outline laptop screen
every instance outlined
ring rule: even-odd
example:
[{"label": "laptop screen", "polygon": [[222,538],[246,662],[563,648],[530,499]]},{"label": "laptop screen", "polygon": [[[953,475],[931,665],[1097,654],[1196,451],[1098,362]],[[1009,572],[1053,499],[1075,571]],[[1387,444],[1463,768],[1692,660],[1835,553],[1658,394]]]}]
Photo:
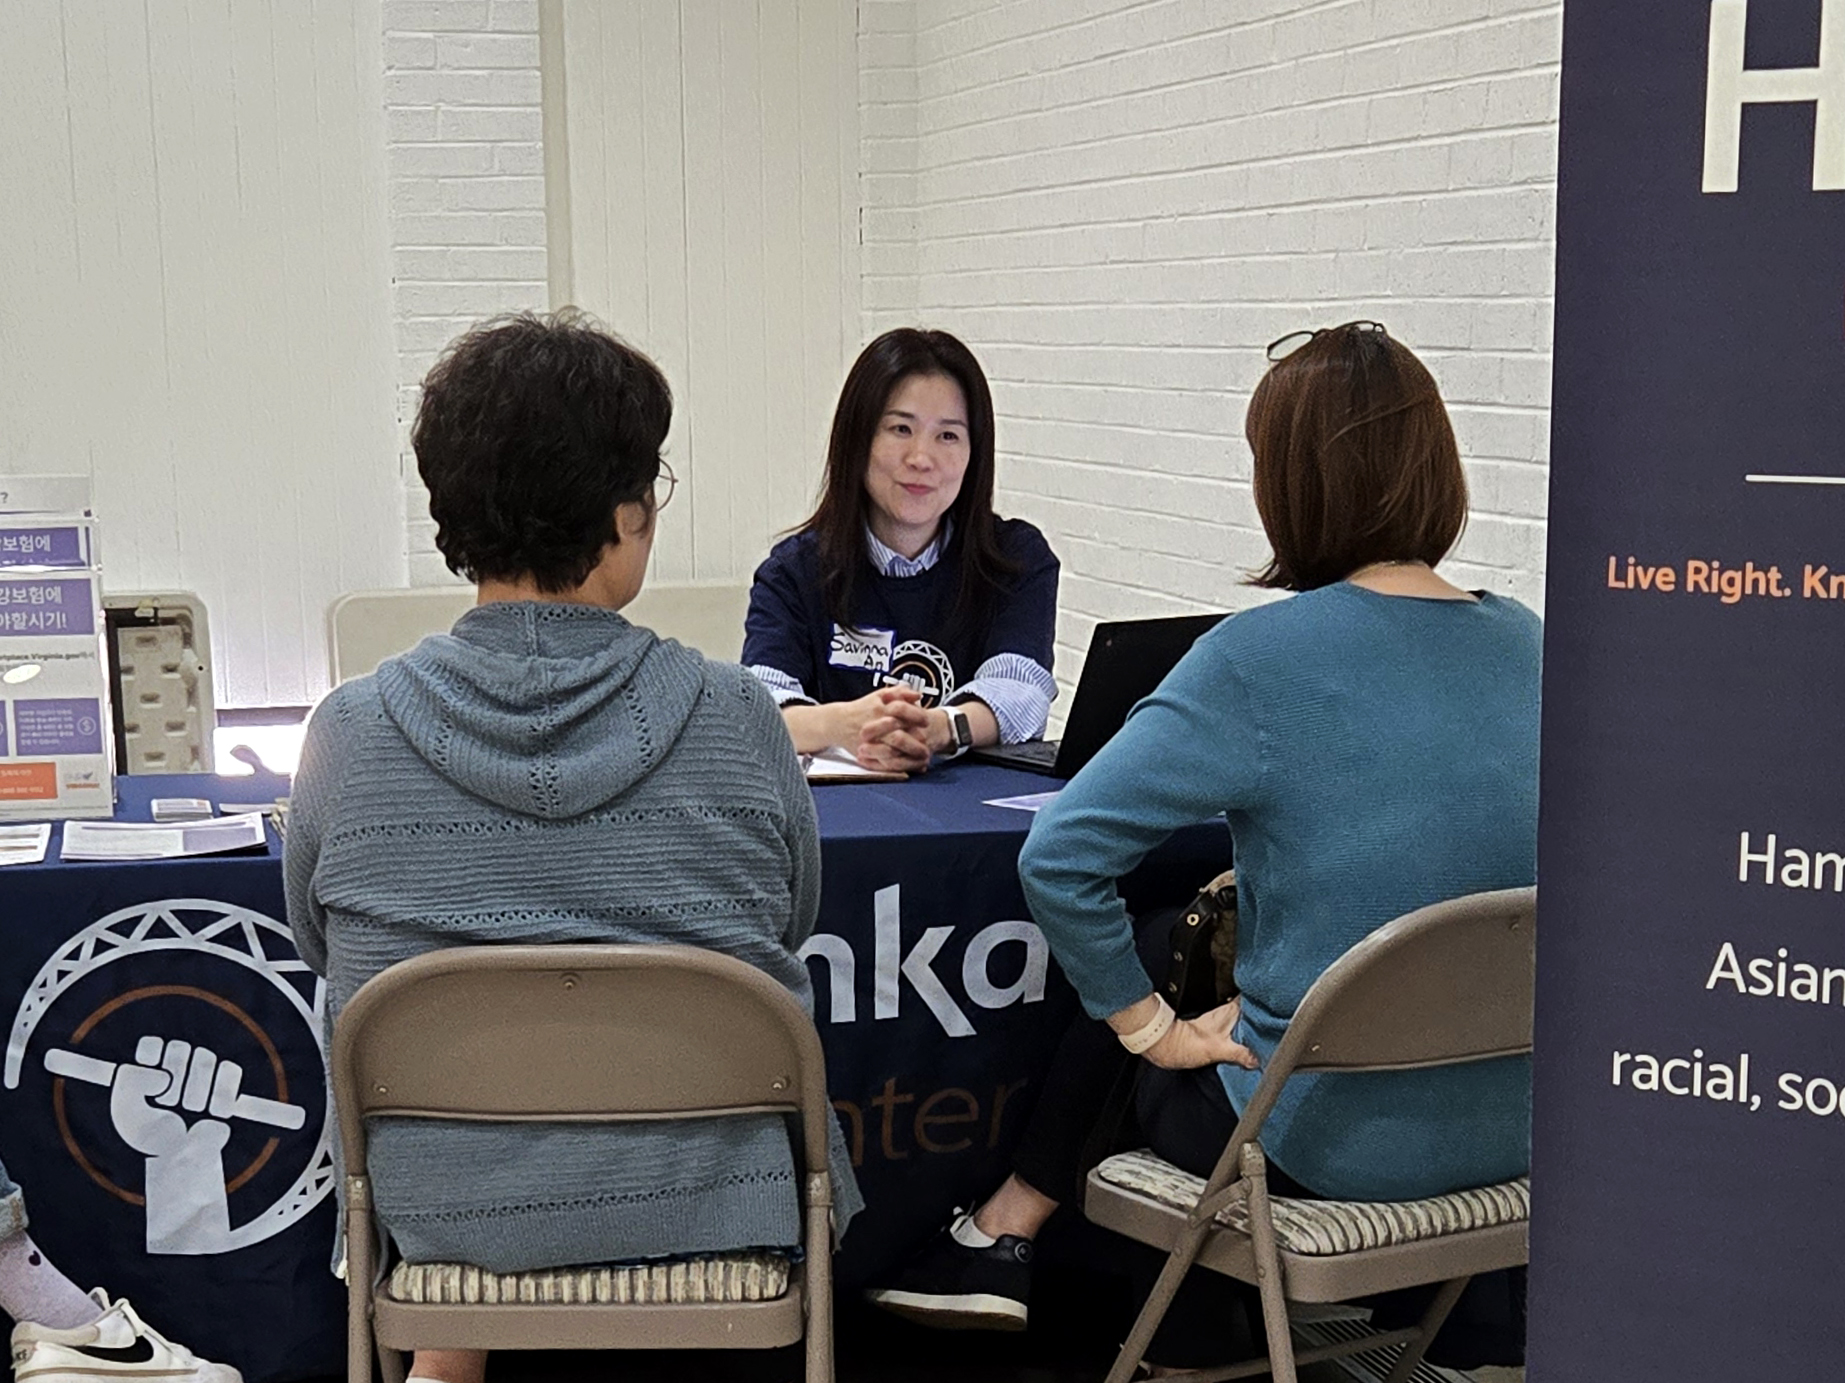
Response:
[{"label": "laptop screen", "polygon": [[1134,705],[1157,688],[1199,637],[1228,617],[1224,612],[1105,623],[1095,629],[1062,738],[1055,768],[1056,776],[1071,777],[1084,766],[1122,726]]}]

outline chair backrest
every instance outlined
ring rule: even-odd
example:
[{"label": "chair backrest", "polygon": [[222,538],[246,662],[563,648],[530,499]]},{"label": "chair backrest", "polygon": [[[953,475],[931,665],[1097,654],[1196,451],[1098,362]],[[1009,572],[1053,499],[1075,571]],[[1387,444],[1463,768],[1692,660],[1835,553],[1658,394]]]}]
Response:
[{"label": "chair backrest", "polygon": [[340,1014],[334,1033],[331,1074],[347,1168],[364,1168],[364,1118],[381,1115],[481,1120],[614,1122],[709,1114],[780,1111],[800,1114],[806,1170],[825,1171],[829,1112],[822,1050],[810,1017],[792,994],[766,974],[735,958],[691,947],[656,945],[456,947],[433,951],[385,970],[365,983]]},{"label": "chair backrest", "polygon": [[1431,905],[1393,920],[1358,942],[1316,980],[1300,1004],[1283,1039],[1267,1063],[1256,1092],[1244,1112],[1230,1150],[1258,1133],[1287,1079],[1296,1071],[1413,1069],[1529,1053],[1532,1041],[1536,888],[1528,887],[1471,895]]},{"label": "chair backrest", "polygon": [[[359,591],[340,596],[329,609],[329,652],[331,677],[334,685],[371,672],[385,659],[408,650],[429,634],[446,632],[476,601],[473,587],[444,587]],[[649,583],[622,613],[633,622],[690,646],[719,661],[737,661],[741,652],[750,586],[731,583]]]},{"label": "chair backrest", "polygon": [[428,588],[358,591],[339,596],[328,610],[328,644],[332,685],[372,672],[383,660],[408,650],[430,634],[446,632],[477,601],[473,587],[434,587]]},{"label": "chair backrest", "polygon": [[1390,922],[1356,944],[1315,982],[1299,1007],[1289,1029],[1295,1069],[1402,1069],[1478,1060],[1530,1051],[1532,1040],[1536,889],[1530,887],[1472,895],[1431,905]]}]

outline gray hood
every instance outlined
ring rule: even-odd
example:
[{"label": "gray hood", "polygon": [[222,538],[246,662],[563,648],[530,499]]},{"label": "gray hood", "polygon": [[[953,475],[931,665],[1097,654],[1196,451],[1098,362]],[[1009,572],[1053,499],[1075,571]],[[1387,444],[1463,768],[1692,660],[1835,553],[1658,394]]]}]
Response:
[{"label": "gray hood", "polygon": [[517,813],[548,819],[575,817],[605,804],[651,772],[681,735],[703,688],[702,657],[606,609],[557,603],[497,602],[467,612],[448,635],[430,636],[408,653],[380,664],[375,679],[386,712],[431,767],[467,791]]}]

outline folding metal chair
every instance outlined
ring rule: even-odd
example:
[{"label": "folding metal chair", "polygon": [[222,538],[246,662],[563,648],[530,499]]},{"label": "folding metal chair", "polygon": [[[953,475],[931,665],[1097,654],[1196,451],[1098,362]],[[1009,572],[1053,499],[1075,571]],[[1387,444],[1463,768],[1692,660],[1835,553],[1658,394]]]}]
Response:
[{"label": "folding metal chair", "polygon": [[[1089,1174],[1085,1213],[1098,1224],[1169,1252],[1166,1264],[1107,1380],[1128,1383],[1186,1274],[1195,1264],[1259,1286],[1270,1358],[1178,1375],[1189,1383],[1208,1383],[1272,1372],[1279,1383],[1297,1383],[1296,1365],[1402,1344],[1390,1383],[1407,1381],[1472,1276],[1525,1263],[1527,1258],[1528,1179],[1413,1202],[1365,1203],[1270,1198],[1260,1133],[1287,1080],[1297,1072],[1406,1070],[1526,1054],[1531,1048],[1536,889],[1524,888],[1469,896],[1424,908],[1385,925],[1349,950],[1310,987],[1208,1181],[1202,1182],[1145,1151],[1111,1158]],[[1287,1301],[1330,1303],[1433,1282],[1442,1284],[1418,1325],[1294,1353]]]},{"label": "folding metal chair", "polygon": [[[431,952],[372,977],[339,1015],[333,1041],[332,1078],[345,1162],[350,1383],[370,1378],[374,1334],[384,1378],[400,1383],[405,1371],[397,1352],[419,1349],[565,1349],[774,1348],[805,1338],[807,1383],[832,1380],[830,1118],[822,1050],[812,1022],[795,997],[769,976],[734,958],[686,946],[548,946],[459,947]],[[761,1254],[716,1255],[674,1264],[617,1265],[501,1275],[465,1265],[401,1265],[387,1282],[373,1283],[380,1257],[367,1172],[367,1117],[603,1123],[784,1112],[798,1116],[804,1229],[802,1261]]]}]

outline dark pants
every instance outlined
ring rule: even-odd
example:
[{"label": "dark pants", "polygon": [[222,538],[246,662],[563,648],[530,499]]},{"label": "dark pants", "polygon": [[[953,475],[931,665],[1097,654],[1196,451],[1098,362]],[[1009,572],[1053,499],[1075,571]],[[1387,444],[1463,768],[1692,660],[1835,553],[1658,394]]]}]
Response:
[{"label": "dark pants", "polygon": [[[1134,1138],[1136,1078],[1145,1064],[1125,1050],[1106,1023],[1079,1014],[1067,1028],[1013,1157],[1013,1169],[1020,1178],[1058,1203],[1080,1207],[1084,1180],[1090,1169],[1119,1148],[1145,1145]],[[1142,962],[1156,981],[1167,974],[1169,934],[1180,908],[1155,909],[1135,919],[1136,943]]]},{"label": "dark pants", "polygon": [[[1166,1366],[1201,1367],[1263,1357],[1267,1352],[1258,1290],[1252,1285],[1196,1267],[1187,1274],[1148,1349],[1147,1358]],[[1238,1120],[1215,1067],[1171,1072],[1148,1065],[1142,1072],[1136,1099],[1136,1116],[1147,1146],[1166,1161],[1196,1176],[1208,1178],[1222,1155]],[[1137,1302],[1146,1300],[1168,1254],[1134,1242],[1126,1255]],[[1314,1194],[1271,1164],[1267,1172],[1271,1195],[1312,1199]]]},{"label": "dark pants", "polygon": [[[1106,1023],[1080,1016],[1068,1027],[1013,1158],[1013,1171],[1036,1190],[1080,1213],[1087,1172],[1113,1152],[1147,1145],[1166,1160],[1196,1175],[1209,1177],[1235,1126],[1236,1116],[1214,1067],[1184,1072],[1162,1071],[1127,1053]],[[1261,1356],[1260,1307],[1254,1289],[1218,1274],[1200,1271],[1189,1274],[1148,1354],[1161,1364],[1202,1366]],[[1168,939],[1179,908],[1155,910],[1136,919],[1136,943],[1143,962],[1156,981],[1168,973]],[[1124,1250],[1139,1298],[1144,1301],[1166,1256],[1138,1243],[1126,1243]],[[1269,1180],[1274,1194],[1299,1197],[1311,1194],[1271,1167]]]}]

